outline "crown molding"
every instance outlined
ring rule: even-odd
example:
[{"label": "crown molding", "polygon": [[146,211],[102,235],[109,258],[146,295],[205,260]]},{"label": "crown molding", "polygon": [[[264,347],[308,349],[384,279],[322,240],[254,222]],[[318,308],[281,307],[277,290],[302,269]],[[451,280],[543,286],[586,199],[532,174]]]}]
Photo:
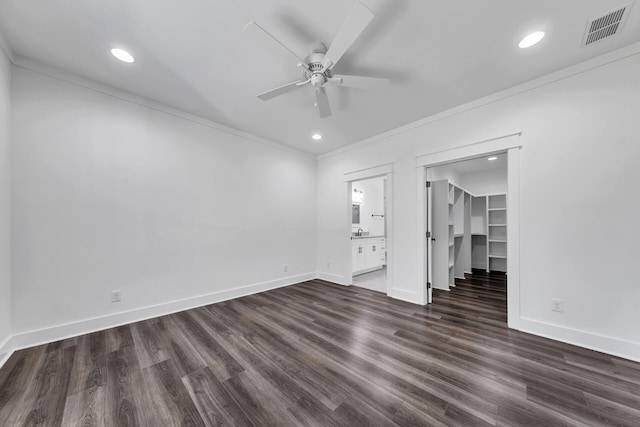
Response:
[{"label": "crown molding", "polygon": [[220,123],[216,122],[159,102],[121,90],[49,65],[18,55],[14,55],[11,62],[17,67],[25,69],[81,87],[134,104],[148,108],[222,132],[241,138],[248,141],[264,145],[309,159],[316,159],[315,155],[294,148],[283,144],[260,137]]},{"label": "crown molding", "polygon": [[455,107],[394,129],[317,156],[318,161],[329,158],[369,145],[383,142],[392,137],[427,125],[451,117],[497,102],[501,100],[551,84],[627,58],[640,54],[640,41],[563,69],[478,99]]}]

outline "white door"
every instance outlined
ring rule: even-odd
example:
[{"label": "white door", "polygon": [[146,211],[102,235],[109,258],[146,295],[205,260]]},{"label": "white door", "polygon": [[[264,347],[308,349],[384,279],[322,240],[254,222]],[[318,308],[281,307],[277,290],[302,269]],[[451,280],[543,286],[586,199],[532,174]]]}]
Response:
[{"label": "white door", "polygon": [[427,242],[426,246],[427,262],[427,304],[432,303],[433,275],[433,247],[432,243],[435,239],[433,235],[433,224],[432,201],[431,174],[429,169],[427,169],[426,174],[427,177],[426,194],[427,232]]}]

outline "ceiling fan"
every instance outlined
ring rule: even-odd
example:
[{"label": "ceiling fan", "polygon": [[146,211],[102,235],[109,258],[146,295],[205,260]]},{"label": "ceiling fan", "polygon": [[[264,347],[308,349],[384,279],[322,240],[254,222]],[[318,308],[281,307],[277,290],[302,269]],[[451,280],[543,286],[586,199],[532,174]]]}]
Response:
[{"label": "ceiling fan", "polygon": [[359,76],[334,74],[332,70],[345,53],[374,18],[373,12],[358,0],[354,6],[339,31],[328,50],[325,45],[319,42],[313,45],[310,54],[303,58],[252,20],[245,26],[244,31],[254,31],[263,35],[291,54],[299,61],[298,66],[303,70],[303,78],[257,95],[261,99],[265,101],[299,88],[310,85],[315,89],[316,104],[321,118],[331,116],[331,111],[325,85],[330,84],[366,89],[376,89],[387,85],[390,81],[386,79]]}]

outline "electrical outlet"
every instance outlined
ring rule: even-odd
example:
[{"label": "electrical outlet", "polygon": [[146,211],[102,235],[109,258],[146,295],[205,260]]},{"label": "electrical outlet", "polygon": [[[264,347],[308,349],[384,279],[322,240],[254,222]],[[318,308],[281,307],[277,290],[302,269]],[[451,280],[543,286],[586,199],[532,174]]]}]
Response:
[{"label": "electrical outlet", "polygon": [[283,267],[283,271],[286,272],[288,272],[288,265],[285,264]]},{"label": "electrical outlet", "polygon": [[120,302],[121,300],[121,291],[119,290],[115,290],[111,292],[111,302],[113,303]]},{"label": "electrical outlet", "polygon": [[552,311],[558,312],[562,313],[564,310],[564,301],[560,299],[552,299]]}]

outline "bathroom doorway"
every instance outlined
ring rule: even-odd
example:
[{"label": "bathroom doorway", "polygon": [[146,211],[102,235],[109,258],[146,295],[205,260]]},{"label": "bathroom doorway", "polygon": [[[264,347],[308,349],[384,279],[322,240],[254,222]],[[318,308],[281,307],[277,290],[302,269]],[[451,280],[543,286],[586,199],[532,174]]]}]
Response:
[{"label": "bathroom doorway", "polygon": [[375,177],[351,182],[351,261],[352,285],[387,294],[387,278],[388,274],[387,263],[387,196],[387,176]]}]

